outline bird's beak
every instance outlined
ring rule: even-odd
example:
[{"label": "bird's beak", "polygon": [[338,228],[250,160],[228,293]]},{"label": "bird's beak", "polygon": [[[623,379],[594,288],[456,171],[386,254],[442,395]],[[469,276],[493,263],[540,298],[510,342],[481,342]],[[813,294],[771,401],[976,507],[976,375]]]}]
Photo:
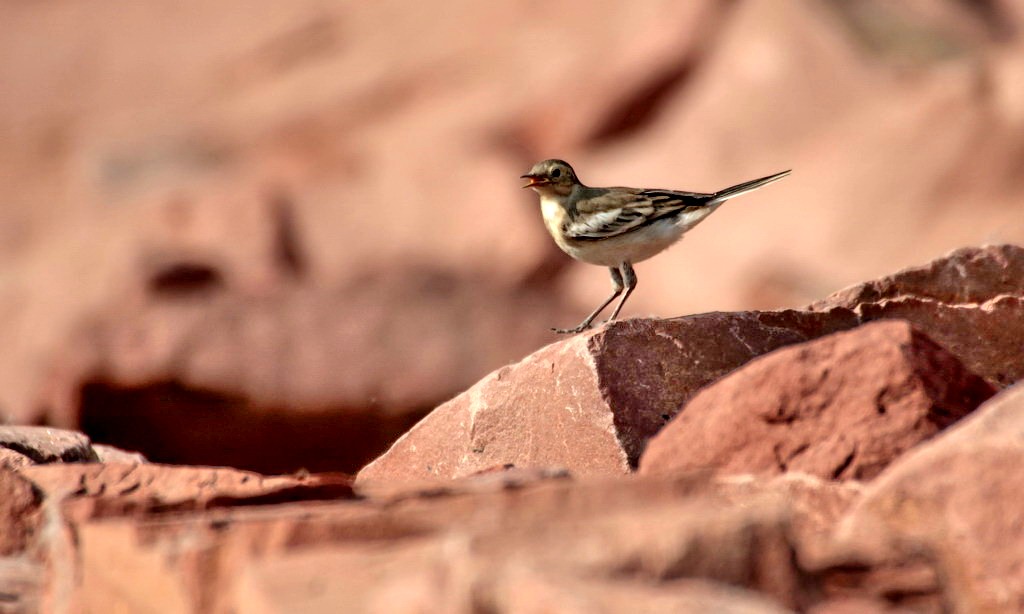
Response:
[{"label": "bird's beak", "polygon": [[524,188],[535,187],[541,185],[545,185],[551,183],[543,177],[531,174],[524,174],[519,178],[529,180],[529,183],[521,187]]}]

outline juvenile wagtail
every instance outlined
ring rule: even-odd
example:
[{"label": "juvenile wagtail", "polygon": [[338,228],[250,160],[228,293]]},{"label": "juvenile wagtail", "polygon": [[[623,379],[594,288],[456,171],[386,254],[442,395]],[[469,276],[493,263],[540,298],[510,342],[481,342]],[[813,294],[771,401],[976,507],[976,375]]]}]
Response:
[{"label": "juvenile wagtail", "polygon": [[550,159],[538,163],[521,178],[530,180],[526,186],[539,193],[542,213],[546,227],[560,249],[579,261],[609,267],[613,288],[612,294],[573,329],[552,329],[559,333],[577,333],[589,328],[594,320],[616,297],[621,296],[608,321],[614,320],[638,283],[632,265],[656,255],[674,243],[726,201],[776,181],[788,175],[790,170],[746,182],[712,193],[699,193],[654,189],[642,189],[623,187],[597,188],[583,185],[569,164],[561,160]]}]

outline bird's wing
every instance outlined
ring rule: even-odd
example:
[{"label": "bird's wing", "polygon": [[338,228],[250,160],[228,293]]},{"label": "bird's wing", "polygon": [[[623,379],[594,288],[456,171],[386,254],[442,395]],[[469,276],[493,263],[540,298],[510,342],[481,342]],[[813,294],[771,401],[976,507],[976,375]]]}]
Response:
[{"label": "bird's wing", "polygon": [[683,211],[704,207],[712,195],[664,190],[641,190],[626,188],[610,188],[598,194],[580,199],[575,202],[575,211],[566,225],[565,232],[568,237],[575,240],[600,240],[622,235],[662,219],[673,216]]}]

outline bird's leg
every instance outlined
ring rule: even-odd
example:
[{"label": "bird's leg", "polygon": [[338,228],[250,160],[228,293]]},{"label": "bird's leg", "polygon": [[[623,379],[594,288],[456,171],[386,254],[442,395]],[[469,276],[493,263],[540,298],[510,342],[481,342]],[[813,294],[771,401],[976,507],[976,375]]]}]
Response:
[{"label": "bird's leg", "polygon": [[613,289],[612,294],[598,307],[583,320],[576,328],[566,329],[552,328],[554,332],[562,334],[569,334],[581,332],[589,328],[594,320],[624,289],[623,282],[619,269],[613,267],[609,267]]},{"label": "bird's leg", "polygon": [[637,277],[630,263],[625,261],[621,266],[621,276],[625,285],[625,291],[612,313],[607,321],[610,322],[616,319],[626,301],[637,285]]}]

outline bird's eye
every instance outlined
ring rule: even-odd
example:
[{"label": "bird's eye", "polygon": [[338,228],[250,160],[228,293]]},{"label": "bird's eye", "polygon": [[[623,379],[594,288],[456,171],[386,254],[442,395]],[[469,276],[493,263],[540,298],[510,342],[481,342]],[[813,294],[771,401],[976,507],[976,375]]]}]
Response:
[{"label": "bird's eye", "polygon": [[559,178],[561,175],[561,169],[556,168],[552,170],[550,174],[552,178]]}]

